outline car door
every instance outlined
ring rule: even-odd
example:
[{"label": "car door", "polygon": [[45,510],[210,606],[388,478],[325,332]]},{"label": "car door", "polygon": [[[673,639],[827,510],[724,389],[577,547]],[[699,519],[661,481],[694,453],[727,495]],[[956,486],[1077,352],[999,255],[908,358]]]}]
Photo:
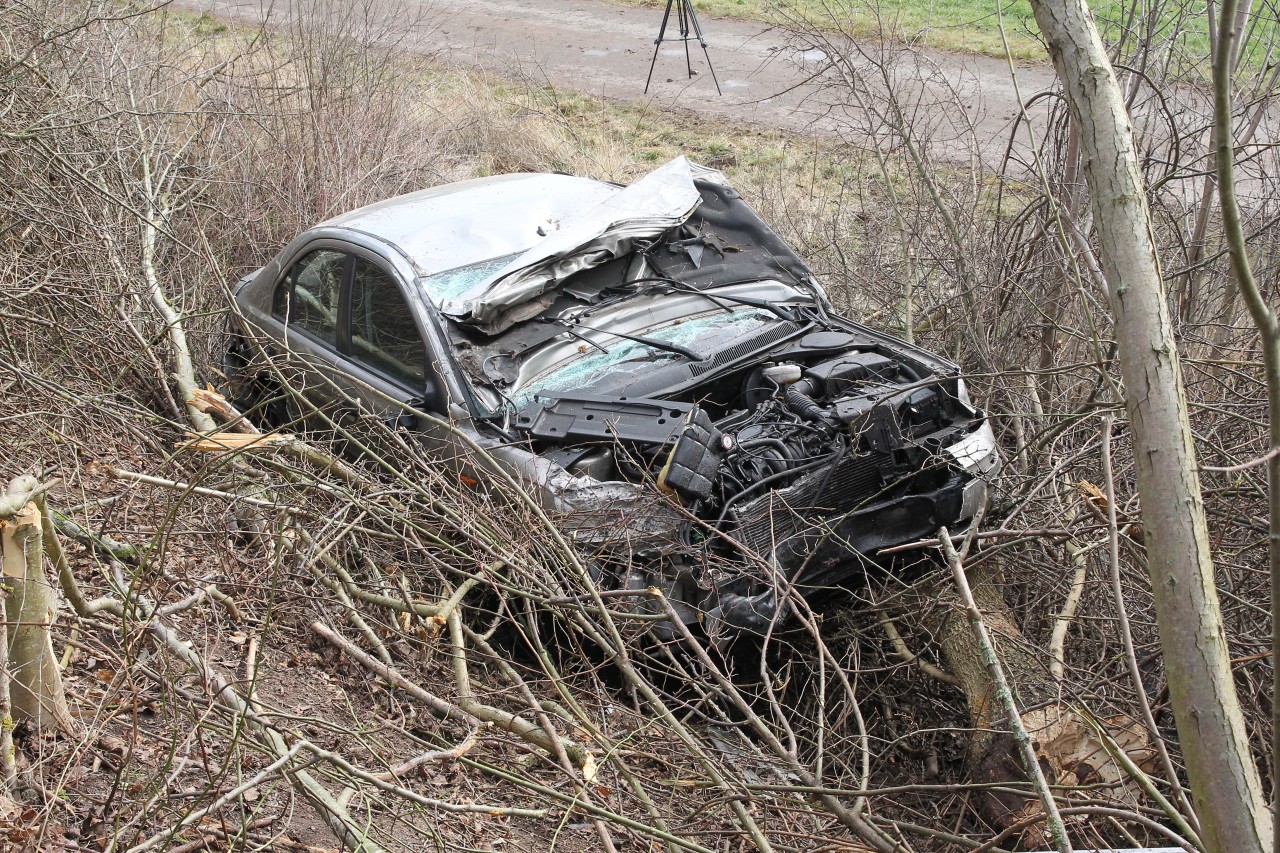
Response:
[{"label": "car door", "polygon": [[415,426],[407,408],[434,408],[438,384],[417,314],[411,308],[403,286],[393,272],[370,257],[357,254],[353,258],[343,333],[340,340],[340,351],[346,355],[347,376],[356,381],[346,383],[348,394],[361,401],[364,409],[396,425]]},{"label": "car door", "polygon": [[272,316],[283,325],[286,345],[306,366],[289,380],[319,408],[340,422],[352,422],[362,410],[397,426],[413,428],[434,444],[444,438],[432,425],[418,423],[412,408],[443,413],[439,365],[425,343],[420,313],[413,309],[398,275],[375,254],[362,247],[325,239],[305,248],[278,283],[272,300]]}]

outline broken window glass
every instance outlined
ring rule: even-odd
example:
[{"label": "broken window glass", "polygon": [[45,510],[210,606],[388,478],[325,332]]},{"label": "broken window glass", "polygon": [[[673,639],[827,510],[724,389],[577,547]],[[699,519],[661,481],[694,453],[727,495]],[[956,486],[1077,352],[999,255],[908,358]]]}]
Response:
[{"label": "broken window glass", "polygon": [[506,267],[520,253],[514,253],[476,263],[433,275],[423,281],[423,287],[429,299],[438,306],[460,295],[486,279],[492,274]]}]

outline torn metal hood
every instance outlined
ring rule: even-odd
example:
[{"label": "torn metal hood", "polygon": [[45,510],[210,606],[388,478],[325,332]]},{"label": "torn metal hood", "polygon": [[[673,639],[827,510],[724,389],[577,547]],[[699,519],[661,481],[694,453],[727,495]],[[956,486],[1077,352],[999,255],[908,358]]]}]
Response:
[{"label": "torn metal hood", "polygon": [[654,239],[688,219],[702,200],[693,180],[695,168],[682,155],[605,199],[563,220],[560,228],[455,299],[443,303],[441,312],[455,320],[473,326],[494,335],[540,311],[547,300],[541,299],[567,277],[627,254],[635,244]]}]

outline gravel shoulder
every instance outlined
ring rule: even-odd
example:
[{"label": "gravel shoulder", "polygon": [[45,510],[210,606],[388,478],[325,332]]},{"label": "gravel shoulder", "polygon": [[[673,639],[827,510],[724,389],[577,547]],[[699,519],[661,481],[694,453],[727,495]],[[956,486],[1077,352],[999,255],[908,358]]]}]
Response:
[{"label": "gravel shoulder", "polygon": [[[674,13],[659,51],[648,95],[643,92],[664,9],[616,5],[605,0],[467,0],[446,4],[400,0],[370,0],[374,22],[402,31],[398,46],[448,64],[487,71],[655,109],[681,111],[735,124],[825,136],[841,135],[861,144],[886,136],[862,111],[852,112],[812,77],[824,57],[819,51],[803,49],[792,33],[749,20],[699,17],[708,45],[706,55],[696,39],[681,44]],[[872,102],[883,106],[891,89],[926,127],[941,159],[967,161],[975,149],[992,166],[1004,153],[1012,120],[1018,113],[1016,92],[1008,65],[1004,60],[923,50],[899,51],[888,63],[888,80],[869,73]],[[268,16],[257,0],[177,0],[176,7],[252,23]],[[1048,87],[1054,79],[1051,67],[1040,65],[1017,68],[1018,83],[1025,98]],[[277,2],[270,16],[279,21],[282,8]],[[685,48],[695,74],[688,78]],[[708,56],[722,93],[717,95]],[[868,54],[880,48],[867,45]]]}]

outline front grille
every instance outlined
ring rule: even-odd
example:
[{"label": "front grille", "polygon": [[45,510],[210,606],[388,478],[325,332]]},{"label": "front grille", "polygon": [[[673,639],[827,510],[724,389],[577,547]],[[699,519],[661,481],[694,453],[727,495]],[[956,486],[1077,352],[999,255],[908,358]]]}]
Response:
[{"label": "front grille", "polygon": [[889,454],[868,453],[844,458],[833,471],[821,470],[806,475],[788,487],[770,491],[741,505],[738,511],[738,527],[735,536],[745,545],[760,555],[767,555],[779,544],[825,519],[844,514],[874,499],[881,490],[881,468],[889,462]]},{"label": "front grille", "polygon": [[698,376],[744,357],[760,349],[778,342],[799,330],[800,325],[790,322],[782,322],[772,326],[764,332],[719,351],[708,361],[699,362],[689,365],[694,376]]}]

